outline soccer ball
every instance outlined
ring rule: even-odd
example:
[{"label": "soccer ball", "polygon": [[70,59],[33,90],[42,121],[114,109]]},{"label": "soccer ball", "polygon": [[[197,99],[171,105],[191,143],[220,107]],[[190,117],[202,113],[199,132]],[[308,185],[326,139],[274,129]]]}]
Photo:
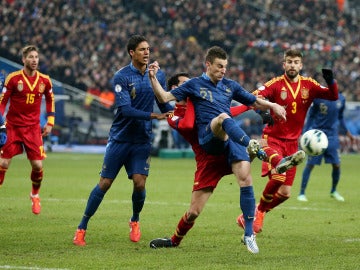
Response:
[{"label": "soccer ball", "polygon": [[300,147],[310,156],[316,156],[320,155],[324,153],[328,146],[328,139],[326,135],[323,131],[316,129],[312,129],[307,131],[301,136],[300,141]]}]

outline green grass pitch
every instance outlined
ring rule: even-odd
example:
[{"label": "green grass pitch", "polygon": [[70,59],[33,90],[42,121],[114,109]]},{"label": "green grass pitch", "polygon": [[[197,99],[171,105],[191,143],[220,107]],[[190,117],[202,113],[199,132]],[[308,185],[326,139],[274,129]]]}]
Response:
[{"label": "green grass pitch", "polygon": [[[4,184],[0,189],[0,269],[187,269],[358,269],[360,265],[358,259],[360,248],[359,212],[360,200],[360,184],[359,173],[360,155],[342,155],[342,173],[338,191],[346,198],[343,203],[331,199],[329,195],[331,180],[331,166],[327,164],[314,169],[307,191],[308,203],[298,202],[296,198],[299,189],[303,165],[299,166],[291,198],[266,216],[263,232],[256,237],[261,252],[256,255],[249,253],[239,240],[243,231],[234,223],[239,212],[239,188],[233,176],[227,176],[221,181],[195,225],[177,249],[149,249],[149,240],[158,237],[171,236],[181,215],[187,210],[190,200],[195,162],[191,159],[166,159],[152,158],[150,174],[147,185],[147,199],[141,217],[142,239],[137,243],[130,242],[128,236],[128,223],[131,213],[131,198],[132,184],[122,170],[109,192],[95,215],[90,221],[86,238],[88,245],[82,248],[72,245],[73,236],[84,210],[88,195],[99,179],[99,173],[103,155],[93,154],[49,153],[44,163],[45,174],[41,192],[42,204],[42,213],[38,216],[32,215],[29,197],[30,187],[30,166],[24,155],[15,157],[7,174]],[[267,180],[260,177],[260,161],[253,162],[252,170],[257,201]]]}]

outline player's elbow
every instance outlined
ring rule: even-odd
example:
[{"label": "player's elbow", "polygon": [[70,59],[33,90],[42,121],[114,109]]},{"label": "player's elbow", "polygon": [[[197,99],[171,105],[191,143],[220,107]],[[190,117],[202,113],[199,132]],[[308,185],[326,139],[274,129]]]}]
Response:
[{"label": "player's elbow", "polygon": [[170,94],[170,96],[168,92],[163,93],[165,94],[157,95],[158,102],[159,101],[161,103],[166,103],[175,99],[173,95]]}]

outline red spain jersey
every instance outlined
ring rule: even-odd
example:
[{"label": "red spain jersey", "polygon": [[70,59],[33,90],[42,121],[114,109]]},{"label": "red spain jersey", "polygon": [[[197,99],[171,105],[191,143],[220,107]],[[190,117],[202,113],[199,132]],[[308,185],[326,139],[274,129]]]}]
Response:
[{"label": "red spain jersey", "polygon": [[264,137],[269,136],[279,139],[293,140],[297,140],[301,134],[308,109],[315,98],[320,98],[330,100],[338,100],[338,88],[336,82],[332,84],[329,88],[322,86],[315,80],[309,77],[304,77],[299,75],[298,81],[294,83],[289,81],[285,75],[283,75],[270,80],[258,89],[258,93],[270,101],[278,104],[282,106],[286,109],[286,121],[280,121],[272,114],[275,121],[273,126],[266,125],[263,131]]},{"label": "red spain jersey", "polygon": [[43,96],[45,96],[46,106],[46,110],[48,118],[48,124],[53,125],[54,123],[55,108],[54,97],[52,89],[52,82],[48,76],[37,71],[36,72],[35,76],[30,77],[25,74],[23,70],[19,70],[8,75],[6,79],[0,99],[0,111],[3,115],[9,100],[10,100],[9,108],[6,117],[6,122],[14,126],[27,126],[37,124],[39,124],[40,120],[41,104]]}]

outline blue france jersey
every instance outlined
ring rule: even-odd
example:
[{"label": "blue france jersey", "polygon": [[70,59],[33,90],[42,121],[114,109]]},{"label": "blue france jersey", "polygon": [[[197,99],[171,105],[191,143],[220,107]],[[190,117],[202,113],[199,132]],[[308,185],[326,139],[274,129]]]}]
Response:
[{"label": "blue france jersey", "polygon": [[[112,80],[112,86],[115,93],[115,97],[117,111],[114,118],[109,134],[109,138],[113,139],[119,142],[142,143],[150,143],[152,136],[152,122],[150,119],[150,115],[153,111],[155,98],[148,75],[148,69],[143,76],[131,63],[116,72]],[[135,109],[149,113],[149,118],[145,120],[127,117],[123,117],[120,107],[125,105],[129,105]],[[158,80],[164,89],[166,88],[166,78],[164,73],[160,70],[157,73]],[[173,109],[169,104],[158,104],[160,111],[163,113]]]},{"label": "blue france jersey", "polygon": [[215,85],[211,81],[209,77],[205,73],[199,77],[193,78],[187,81],[180,86],[172,90],[171,92],[179,101],[184,100],[188,97],[190,98],[194,105],[197,126],[200,138],[206,127],[212,119],[218,116],[219,114],[224,113],[231,115],[230,108],[232,100],[235,100],[245,105],[251,105],[256,101],[256,97],[252,94],[248,93],[240,84],[232,80],[224,78]]},{"label": "blue france jersey", "polygon": [[312,106],[311,106],[308,114],[307,121],[305,126],[304,131],[314,128],[319,129],[325,132],[329,139],[333,137],[337,138],[339,133],[339,127],[347,131],[346,125],[344,120],[343,115],[345,108],[345,97],[339,92],[339,99],[335,101],[331,101],[323,99],[314,99]]}]

